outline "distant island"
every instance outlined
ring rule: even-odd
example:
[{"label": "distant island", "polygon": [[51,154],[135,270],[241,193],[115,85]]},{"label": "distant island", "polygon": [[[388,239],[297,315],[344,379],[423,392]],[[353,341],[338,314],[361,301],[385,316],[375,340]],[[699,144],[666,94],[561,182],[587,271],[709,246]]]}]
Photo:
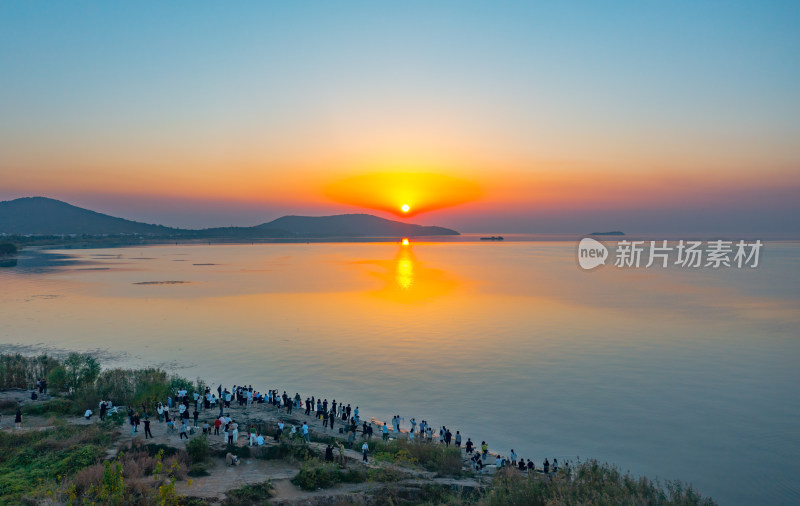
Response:
[{"label": "distant island", "polygon": [[234,241],[239,240],[337,238],[392,238],[449,235],[461,235],[457,231],[442,227],[411,224],[390,220],[366,214],[350,214],[318,217],[300,216],[285,216],[269,222],[250,227],[221,227],[193,230],[143,223],[111,216],[75,206],[62,201],[43,197],[28,197],[0,202],[0,235],[25,238],[29,242],[38,237],[85,238],[105,238],[149,240],[209,240],[214,239]]},{"label": "distant island", "polygon": [[621,236],[626,235],[622,232],[620,231],[610,231],[606,232],[595,232],[588,234],[591,236]]}]

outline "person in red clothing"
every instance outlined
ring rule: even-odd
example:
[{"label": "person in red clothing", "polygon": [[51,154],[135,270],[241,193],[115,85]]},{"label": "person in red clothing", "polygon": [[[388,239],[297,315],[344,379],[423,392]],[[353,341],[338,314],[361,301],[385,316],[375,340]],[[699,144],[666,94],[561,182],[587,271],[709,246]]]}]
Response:
[{"label": "person in red clothing", "polygon": [[219,435],[219,431],[221,424],[221,420],[218,418],[217,418],[214,423],[214,435]]}]

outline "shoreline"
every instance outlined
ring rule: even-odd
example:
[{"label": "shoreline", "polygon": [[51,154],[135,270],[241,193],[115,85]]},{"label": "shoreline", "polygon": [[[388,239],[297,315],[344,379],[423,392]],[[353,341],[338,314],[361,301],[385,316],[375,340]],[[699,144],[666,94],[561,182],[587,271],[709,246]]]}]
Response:
[{"label": "shoreline", "polygon": [[[51,504],[97,503],[243,506],[253,504],[353,505],[358,504],[472,504],[476,506],[593,503],[599,501],[640,502],[647,497],[659,497],[657,504],[716,504],[680,481],[662,483],[621,471],[618,467],[590,460],[543,469],[541,463],[523,468],[497,465],[498,452],[481,448],[477,439],[473,462],[463,448],[442,444],[432,437],[430,441],[412,441],[401,428],[383,437],[375,421],[366,415],[347,432],[342,419],[329,428],[308,405],[295,409],[297,396],[285,396],[282,408],[275,402],[246,402],[250,387],[231,388],[228,407],[205,405],[214,392],[229,393],[223,386],[213,390],[199,377],[195,382],[159,369],[104,369],[92,355],[72,353],[65,358],[0,354],[0,408],[3,414],[0,447],[0,503],[47,502]],[[180,426],[159,421],[156,406],[174,398],[171,414],[176,415],[185,407]],[[100,406],[110,399],[117,408],[101,415]],[[226,415],[225,427],[212,434],[221,412]],[[363,414],[360,405],[350,403],[352,417]],[[205,426],[211,432],[207,435],[188,426]],[[363,427],[373,428],[371,437],[364,438]]]}]

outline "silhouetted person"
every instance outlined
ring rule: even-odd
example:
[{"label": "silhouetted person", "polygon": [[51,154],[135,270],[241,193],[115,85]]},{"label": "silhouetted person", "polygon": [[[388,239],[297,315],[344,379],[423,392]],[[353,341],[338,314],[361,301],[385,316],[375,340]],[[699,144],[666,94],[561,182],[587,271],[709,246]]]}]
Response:
[{"label": "silhouetted person", "polygon": [[145,439],[154,437],[153,436],[150,427],[150,420],[149,418],[145,418],[143,422],[144,423],[144,427]]}]

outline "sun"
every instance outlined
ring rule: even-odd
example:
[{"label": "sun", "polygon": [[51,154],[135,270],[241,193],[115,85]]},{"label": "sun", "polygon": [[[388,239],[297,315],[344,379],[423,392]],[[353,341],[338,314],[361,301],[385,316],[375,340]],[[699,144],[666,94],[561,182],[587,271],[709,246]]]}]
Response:
[{"label": "sun", "polygon": [[409,243],[409,239],[407,238],[403,238],[402,240],[402,244],[405,246],[407,246]]},{"label": "sun", "polygon": [[405,213],[406,213],[410,210],[410,206],[408,204],[404,204],[401,206],[401,210]]}]

